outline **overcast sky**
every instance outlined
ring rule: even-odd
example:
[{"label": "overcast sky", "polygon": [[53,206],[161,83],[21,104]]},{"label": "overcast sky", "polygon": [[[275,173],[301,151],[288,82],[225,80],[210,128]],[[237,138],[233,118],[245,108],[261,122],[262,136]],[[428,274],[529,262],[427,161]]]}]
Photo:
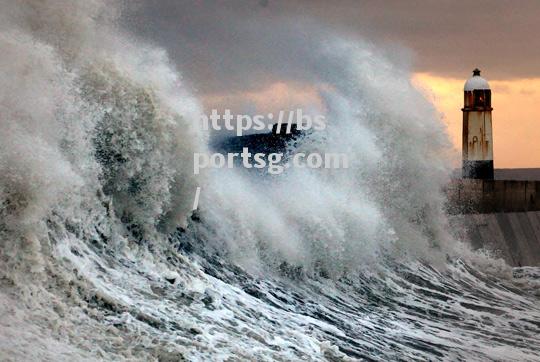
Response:
[{"label": "overcast sky", "polygon": [[490,80],[533,77],[540,77],[540,0],[483,0],[467,1],[445,0],[432,1],[422,0],[339,0],[335,1],[323,0],[226,0],[139,0],[138,7],[127,6],[128,26],[138,34],[166,48],[183,73],[202,92],[218,93],[225,89],[239,89],[278,79],[300,80],[308,74],[303,74],[302,59],[309,59],[309,47],[316,32],[325,31],[366,39],[391,52],[400,52],[400,60],[408,52],[413,71],[430,73],[462,79],[467,77],[475,66],[481,67]]},{"label": "overcast sky", "polygon": [[317,101],[317,88],[332,74],[323,74],[337,70],[341,64],[326,65],[314,59],[312,50],[331,34],[357,42],[369,42],[382,51],[402,69],[409,69],[414,77],[434,92],[436,107],[441,111],[456,149],[461,148],[461,115],[463,82],[471,75],[471,70],[478,66],[494,88],[494,146],[497,167],[540,167],[540,143],[533,141],[540,138],[539,118],[540,86],[540,0],[274,0],[125,0],[124,23],[135,34],[166,49],[170,58],[207,109],[228,107],[239,112],[248,112],[253,106],[260,111],[266,106],[281,109],[303,107]]}]

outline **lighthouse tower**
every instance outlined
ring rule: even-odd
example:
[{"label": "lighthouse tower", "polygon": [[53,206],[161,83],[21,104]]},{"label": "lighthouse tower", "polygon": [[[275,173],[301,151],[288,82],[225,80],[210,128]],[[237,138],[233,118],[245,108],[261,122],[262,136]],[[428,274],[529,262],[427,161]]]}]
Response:
[{"label": "lighthouse tower", "polygon": [[488,179],[494,179],[493,152],[492,121],[491,92],[490,87],[487,81],[480,76],[480,69],[475,69],[471,78],[466,81],[464,88],[463,127],[462,153],[463,163],[463,178]]}]

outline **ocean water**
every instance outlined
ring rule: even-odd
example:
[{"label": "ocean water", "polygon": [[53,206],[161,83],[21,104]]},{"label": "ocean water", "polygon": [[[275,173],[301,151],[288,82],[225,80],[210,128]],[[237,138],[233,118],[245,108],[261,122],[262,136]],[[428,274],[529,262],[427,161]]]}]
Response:
[{"label": "ocean water", "polygon": [[[441,188],[448,182],[453,152],[443,124],[434,107],[412,83],[407,67],[386,57],[375,45],[323,32],[310,44],[314,55],[309,64],[324,101],[328,129],[306,136],[297,147],[304,152],[347,152],[351,161],[349,170],[291,169],[279,177],[264,177],[240,170],[210,170],[200,175],[193,175],[193,152],[209,152],[209,136],[197,127],[202,107],[162,49],[149,45],[116,25],[122,12],[111,1],[5,1],[0,2],[0,258],[0,358],[4,360],[257,361],[464,360],[540,361],[540,269],[531,267],[514,269],[480,251],[473,251],[449,229]],[[197,185],[202,188],[198,212],[193,216],[191,209]]]}]

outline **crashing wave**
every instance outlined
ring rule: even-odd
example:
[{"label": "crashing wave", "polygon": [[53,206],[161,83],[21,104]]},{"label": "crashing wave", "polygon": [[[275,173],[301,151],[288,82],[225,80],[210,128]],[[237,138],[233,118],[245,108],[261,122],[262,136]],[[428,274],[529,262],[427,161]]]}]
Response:
[{"label": "crashing wave", "polygon": [[[350,170],[291,170],[279,179],[263,179],[235,170],[219,170],[195,177],[192,172],[193,153],[207,151],[206,137],[197,126],[200,107],[162,51],[130,37],[114,24],[120,12],[110,1],[1,1],[0,28],[0,203],[0,355],[3,359],[150,360],[242,360],[463,359],[468,358],[539,359],[537,333],[540,321],[537,297],[524,287],[533,273],[522,273],[517,285],[499,275],[485,274],[470,265],[481,262],[497,269],[498,263],[471,253],[447,231],[442,186],[447,182],[449,142],[433,108],[411,84],[408,72],[385,58],[367,43],[348,41],[328,34],[314,40],[314,83],[320,83],[327,110],[328,131],[306,137],[299,147],[305,151],[348,152],[352,161]],[[199,216],[190,215],[195,187],[203,186]]]}]

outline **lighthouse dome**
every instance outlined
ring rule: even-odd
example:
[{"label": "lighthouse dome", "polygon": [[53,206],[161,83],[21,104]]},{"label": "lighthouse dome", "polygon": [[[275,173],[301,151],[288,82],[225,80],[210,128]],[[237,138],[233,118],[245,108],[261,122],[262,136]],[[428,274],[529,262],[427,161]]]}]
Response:
[{"label": "lighthouse dome", "polygon": [[473,72],[473,76],[467,80],[464,86],[464,91],[483,90],[489,90],[490,88],[489,84],[486,79],[480,76],[480,70],[476,69]]}]

